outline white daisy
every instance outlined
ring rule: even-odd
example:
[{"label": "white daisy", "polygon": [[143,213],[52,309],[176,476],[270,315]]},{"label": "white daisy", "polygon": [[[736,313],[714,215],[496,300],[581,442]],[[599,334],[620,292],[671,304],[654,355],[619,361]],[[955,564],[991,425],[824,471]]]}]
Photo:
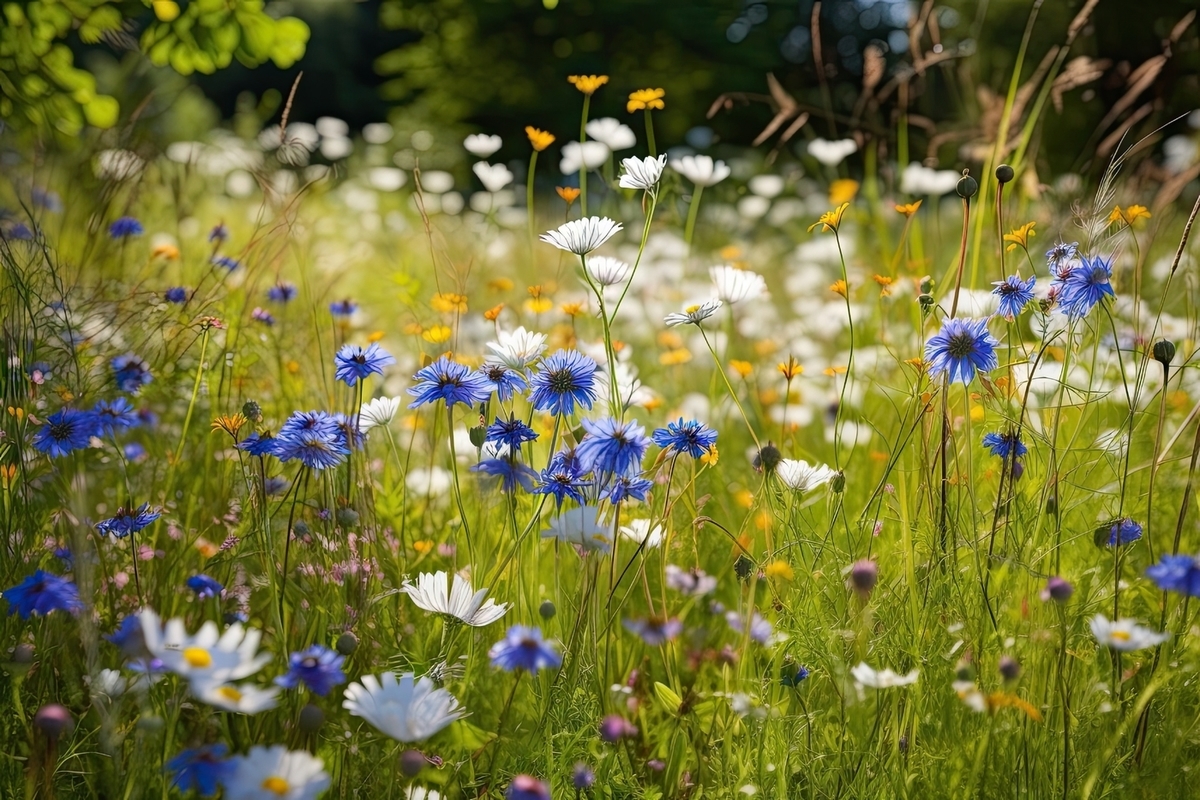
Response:
[{"label": "white daisy", "polygon": [[491,598],[484,602],[489,589],[482,589],[473,594],[470,582],[457,574],[453,575],[452,584],[446,572],[440,571],[433,574],[425,573],[418,575],[416,583],[405,581],[400,591],[409,595],[418,607],[430,612],[447,615],[475,627],[486,626],[500,619],[506,612],[509,606],[502,603],[498,605]]},{"label": "white daisy", "polygon": [[624,171],[619,180],[619,187],[627,189],[637,189],[649,191],[654,191],[660,181],[668,157],[664,154],[657,157],[650,157],[640,158],[634,157],[623,159],[621,163]]},{"label": "white daisy", "polygon": [[1133,651],[1156,646],[1169,639],[1169,633],[1155,631],[1137,624],[1136,620],[1126,619],[1110,620],[1101,614],[1097,614],[1090,621],[1091,631],[1101,645],[1123,652]]},{"label": "white daisy", "polygon": [[620,526],[619,531],[622,537],[643,545],[645,549],[652,549],[661,545],[664,539],[662,525],[656,525],[651,528],[651,521],[646,519],[633,519],[626,525]]},{"label": "white daisy", "polygon": [[408,472],[405,482],[408,490],[420,496],[428,498],[435,498],[443,496],[449,491],[452,480],[452,474],[444,468],[438,465],[431,465],[427,467],[415,467]]},{"label": "white daisy", "polygon": [[848,156],[857,151],[858,147],[853,139],[844,139],[831,141],[818,138],[811,141],[808,145],[808,152],[819,162],[827,166],[836,166]]},{"label": "white daisy", "polygon": [[906,674],[902,675],[896,673],[890,669],[885,669],[877,671],[865,663],[860,663],[850,670],[856,683],[860,685],[878,689],[906,686],[916,682],[919,675],[918,670],[913,670]]},{"label": "white daisy", "polygon": [[766,283],[762,276],[752,271],[739,269],[726,265],[710,267],[709,274],[716,288],[717,296],[722,300],[732,305],[743,301],[757,299],[767,293]]},{"label": "white daisy", "polygon": [[675,159],[670,162],[671,167],[681,174],[698,187],[709,187],[721,182],[731,174],[731,169],[722,161],[714,161],[711,157],[704,155],[692,155]]},{"label": "white daisy", "polygon": [[836,475],[836,471],[826,465],[810,465],[804,460],[782,459],[776,467],[775,473],[779,479],[788,489],[798,492],[804,492],[813,490],[827,483]]},{"label": "white daisy", "polygon": [[582,143],[576,141],[572,141],[563,146],[560,164],[560,171],[565,175],[575,174],[585,167],[588,171],[600,168],[608,159],[611,151],[604,143],[597,141],[586,141]]},{"label": "white daisy", "polygon": [[714,298],[699,304],[695,304],[685,307],[682,312],[669,313],[663,320],[669,328],[683,324],[694,324],[698,326],[702,321],[710,317],[723,306],[723,302],[719,299]]},{"label": "white daisy", "polygon": [[231,683],[209,682],[194,680],[190,687],[193,694],[205,703],[224,710],[241,713],[254,714],[277,707],[276,697],[281,689],[277,687],[263,688],[250,684],[235,685]]},{"label": "white daisy", "polygon": [[224,787],[226,800],[262,800],[267,797],[282,800],[314,800],[331,785],[331,778],[323,769],[323,761],[302,750],[290,751],[283,745],[275,745],[271,747],[255,746],[244,756],[235,756],[230,760],[233,767],[232,773]]},{"label": "white daisy", "polygon": [[902,171],[900,191],[905,194],[938,196],[946,194],[954,190],[962,175],[952,170],[935,170],[913,161]]},{"label": "white daisy", "polygon": [[523,326],[510,332],[504,331],[499,332],[497,342],[490,342],[486,345],[493,353],[493,357],[510,369],[517,371],[525,370],[535,362],[547,348],[547,334],[527,331]]},{"label": "white daisy", "polygon": [[472,168],[475,174],[484,186],[486,190],[493,193],[498,192],[514,181],[513,173],[503,164],[490,164],[485,161],[475,162]]},{"label": "white daisy", "polygon": [[588,551],[608,552],[611,547],[611,531],[600,525],[597,519],[598,508],[594,506],[582,506],[564,511],[550,523],[550,527],[542,531],[541,538],[553,538],[568,544],[578,546]]},{"label": "white daisy", "polygon": [[394,418],[400,406],[401,398],[397,397],[390,398],[386,397],[379,397],[364,403],[360,409],[359,422],[360,430],[365,431],[378,426],[387,426]]},{"label": "white daisy", "polygon": [[752,194],[762,199],[770,200],[781,194],[785,186],[784,177],[773,174],[763,174],[755,176],[748,181],[748,187]]},{"label": "white daisy", "polygon": [[618,151],[628,149],[636,145],[637,139],[632,129],[610,116],[589,121],[585,128],[586,134],[593,139],[602,143],[612,151]]},{"label": "white daisy", "polygon": [[156,613],[149,609],[144,609],[138,614],[146,647],[151,655],[161,660],[165,669],[195,682],[210,683],[222,683],[247,677],[258,671],[271,660],[270,654],[257,655],[256,651],[261,638],[261,632],[254,629],[245,629],[236,622],[219,635],[215,622],[205,622],[194,636],[188,636],[183,620],[178,618],[171,619],[162,627]]},{"label": "white daisy", "polygon": [[485,159],[492,155],[500,149],[502,145],[502,140],[500,136],[495,135],[477,134],[467,136],[463,143],[466,150],[478,158]]},{"label": "white daisy", "polygon": [[435,687],[433,681],[427,677],[416,679],[412,672],[398,676],[390,671],[378,676],[365,675],[360,682],[352,682],[345,691],[343,707],[353,715],[365,720],[381,732],[401,742],[412,743],[424,741],[466,714],[449,691]]},{"label": "white daisy", "polygon": [[593,216],[567,222],[555,229],[542,234],[539,238],[543,241],[565,251],[581,255],[586,255],[601,246],[622,229],[622,225],[606,217],[597,217]]},{"label": "white daisy", "polygon": [[593,280],[599,285],[604,287],[624,284],[628,280],[632,267],[627,263],[615,258],[604,256],[599,256],[588,260],[587,269]]}]

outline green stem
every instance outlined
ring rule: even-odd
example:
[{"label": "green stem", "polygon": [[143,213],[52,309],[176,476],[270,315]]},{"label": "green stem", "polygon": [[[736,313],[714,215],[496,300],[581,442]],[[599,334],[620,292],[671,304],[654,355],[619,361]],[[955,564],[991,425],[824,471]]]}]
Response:
[{"label": "green stem", "polygon": [[586,125],[588,120],[591,94],[585,94],[581,117],[580,138],[580,166],[579,170],[580,190],[581,217],[587,217],[587,175],[588,169],[583,159],[583,146],[586,141]]},{"label": "green stem", "polygon": [[690,254],[690,250],[701,197],[703,192],[703,186],[695,185],[687,217],[684,236],[686,244]]},{"label": "green stem", "polygon": [[534,258],[535,234],[534,201],[534,186],[535,170],[539,151],[534,150],[531,155],[527,174],[526,193],[526,201],[529,245],[530,251],[530,263],[533,264]]},{"label": "green stem", "polygon": [[655,157],[657,156],[655,139],[651,111],[647,107],[644,111],[644,116],[648,147],[650,156]]}]

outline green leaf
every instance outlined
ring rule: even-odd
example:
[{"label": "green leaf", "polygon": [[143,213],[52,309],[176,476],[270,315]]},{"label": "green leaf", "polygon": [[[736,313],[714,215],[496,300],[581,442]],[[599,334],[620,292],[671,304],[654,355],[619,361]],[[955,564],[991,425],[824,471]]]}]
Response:
[{"label": "green leaf", "polygon": [[654,687],[655,693],[659,701],[665,705],[672,714],[677,714],[682,704],[682,698],[674,691],[669,687],[659,682],[655,682]]}]

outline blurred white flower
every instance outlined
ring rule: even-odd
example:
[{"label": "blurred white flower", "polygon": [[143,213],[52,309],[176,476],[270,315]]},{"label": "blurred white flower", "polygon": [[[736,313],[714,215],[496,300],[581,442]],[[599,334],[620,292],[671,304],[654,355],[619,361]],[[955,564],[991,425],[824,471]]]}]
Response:
[{"label": "blurred white flower", "polygon": [[353,151],[353,141],[347,137],[331,137],[321,139],[319,150],[322,156],[330,161],[334,161],[342,159],[350,155]]},{"label": "blurred white flower", "polygon": [[491,156],[501,148],[502,144],[502,138],[496,135],[474,134],[469,136],[465,139],[463,144],[466,150],[478,158],[485,159]]},{"label": "blurred white flower", "polygon": [[721,182],[731,174],[731,169],[722,161],[715,161],[707,155],[691,155],[672,160],[670,166],[689,180],[698,187],[709,187]]},{"label": "blurred white flower", "polygon": [[1169,633],[1156,631],[1139,625],[1135,620],[1127,619],[1110,620],[1101,614],[1096,614],[1089,622],[1092,633],[1100,644],[1115,650],[1126,652],[1157,646],[1169,638]]},{"label": "blurred white flower", "polygon": [[877,671],[865,663],[860,663],[850,670],[856,683],[860,685],[878,689],[907,686],[913,684],[918,680],[919,672],[915,669],[906,674],[902,675],[896,673],[890,669],[885,669]]},{"label": "blurred white flower", "polygon": [[962,701],[970,708],[978,713],[982,713],[988,710],[987,698],[973,681],[960,681],[952,682],[952,687]]},{"label": "blurred white flower", "polygon": [[647,549],[656,548],[662,544],[664,538],[662,525],[656,525],[651,528],[651,521],[647,519],[633,519],[626,525],[620,526],[619,531],[622,537],[642,545]]},{"label": "blurred white flower", "polygon": [[387,192],[396,191],[404,186],[407,180],[407,174],[402,170],[392,167],[374,167],[369,170],[367,174],[368,183],[377,190]]},{"label": "blurred white flower", "polygon": [[636,144],[636,137],[632,129],[621,123],[616,118],[607,117],[590,120],[585,127],[586,134],[593,139],[604,144],[612,151],[618,151],[631,148]]},{"label": "blurred white flower", "polygon": [[687,306],[680,312],[674,312],[667,315],[663,320],[668,327],[673,327],[683,324],[693,324],[698,325],[704,320],[710,317],[723,306],[723,302],[719,299],[714,298],[702,303]]},{"label": "blurred white flower", "polygon": [[770,208],[770,202],[767,198],[752,194],[740,198],[737,204],[737,211],[739,215],[748,220],[756,220],[761,218],[766,215]]},{"label": "blurred white flower", "polygon": [[564,511],[551,521],[550,527],[540,533],[543,539],[556,539],[564,543],[577,546],[587,551],[609,552],[611,545],[611,532],[597,521],[598,510],[596,506],[585,505]]},{"label": "blurred white flower", "polygon": [[331,785],[331,777],[323,769],[323,761],[303,750],[289,751],[283,744],[270,747],[253,746],[248,754],[231,757],[232,772],[224,785],[226,800],[258,800],[272,796],[287,800],[314,800]]},{"label": "blurred white flower", "polygon": [[339,118],[328,116],[322,116],[317,119],[315,125],[315,129],[321,137],[332,138],[344,138],[349,136],[350,129],[347,122]]},{"label": "blurred white flower", "polygon": [[257,649],[262,633],[255,629],[246,629],[239,623],[235,623],[219,634],[216,622],[206,621],[195,635],[188,635],[182,618],[173,618],[162,626],[157,615],[152,609],[143,609],[138,616],[147,651],[162,662],[165,669],[199,684],[218,684],[247,677],[257,672],[272,660],[270,653],[258,654]]},{"label": "blurred white flower", "polygon": [[415,467],[408,472],[405,482],[408,490],[420,496],[431,498],[444,496],[450,488],[452,477],[449,471],[437,465],[427,467]]},{"label": "blurred white flower", "polygon": [[378,676],[366,675],[358,682],[351,683],[344,692],[343,708],[368,722],[381,732],[401,742],[410,743],[424,741],[466,714],[452,694],[445,689],[437,688],[429,677],[416,678],[412,672],[398,676],[390,671]]},{"label": "blurred white flower", "polygon": [[363,127],[362,132],[364,140],[370,144],[385,144],[391,141],[394,135],[394,129],[389,123],[383,122],[369,123]]},{"label": "blurred white flower", "polygon": [[438,194],[448,192],[454,187],[454,181],[453,177],[450,173],[439,170],[432,170],[427,172],[423,171],[420,174],[420,180],[422,189],[427,192]]},{"label": "blurred white flower", "polygon": [[702,596],[710,593],[717,588],[717,578],[708,575],[698,568],[686,570],[675,565],[669,563],[665,568],[666,585],[689,596]]},{"label": "blurred white flower", "polygon": [[94,165],[94,170],[97,177],[109,180],[126,180],[134,177],[140,173],[145,165],[143,159],[133,152],[128,150],[111,149],[102,151],[97,154]]},{"label": "blurred white flower", "polygon": [[902,172],[900,190],[904,194],[939,196],[954,191],[961,174],[952,170],[934,170],[912,161]]},{"label": "blurred white flower", "polygon": [[608,146],[598,141],[587,141],[583,143],[573,141],[565,144],[562,150],[562,158],[560,162],[560,171],[565,175],[569,175],[579,172],[582,166],[590,171],[598,168],[606,162],[610,153]]},{"label": "blurred white flower", "polygon": [[581,255],[586,255],[601,246],[622,229],[622,225],[606,217],[597,217],[593,216],[567,222],[557,228],[540,235],[540,240],[565,251]]},{"label": "blurred white flower", "polygon": [[781,194],[784,188],[785,182],[783,177],[775,174],[762,174],[752,177],[748,183],[748,187],[753,194],[766,199],[772,199]]},{"label": "blurred white flower", "polygon": [[524,327],[519,327],[512,331],[500,331],[496,342],[490,342],[486,344],[493,354],[487,360],[495,359],[509,368],[516,371],[525,370],[537,360],[546,349],[547,334],[527,331]]},{"label": "blurred white flower", "polygon": [[235,685],[231,683],[211,682],[192,682],[191,687],[192,693],[200,700],[219,709],[240,713],[253,714],[275,708],[277,704],[276,697],[281,690],[277,687],[263,688],[250,684]]},{"label": "blurred white flower", "polygon": [[804,460],[782,459],[776,467],[775,473],[779,479],[788,489],[798,492],[810,491],[827,483],[838,473],[827,465],[810,465]]},{"label": "blurred white flower", "polygon": [[594,282],[603,287],[623,284],[628,280],[631,270],[630,264],[615,258],[604,256],[598,256],[587,261],[588,271]]},{"label": "blurred white flower", "polygon": [[360,430],[366,431],[373,427],[388,425],[395,416],[400,406],[401,398],[397,397],[378,397],[363,404],[360,410],[359,421]]},{"label": "blurred white flower", "polygon": [[493,165],[481,160],[473,165],[473,171],[487,190],[493,193],[498,192],[511,183],[514,178],[513,173],[503,164]]},{"label": "blurred white flower", "polygon": [[843,161],[847,157],[857,151],[858,147],[853,139],[844,139],[831,141],[818,138],[808,144],[808,153],[825,166],[835,166]]},{"label": "blurred white flower", "polygon": [[415,604],[424,610],[453,617],[470,626],[479,627],[488,625],[503,617],[509,606],[502,603],[497,605],[493,599],[484,600],[488,592],[486,588],[473,593],[470,582],[456,573],[451,580],[446,572],[440,571],[432,574],[424,573],[418,575],[416,583],[405,581],[399,591],[410,596]]},{"label": "blurred white flower", "polygon": [[743,301],[757,299],[767,293],[767,287],[762,276],[752,271],[739,269],[728,265],[712,266],[709,273],[715,287],[717,297],[723,301],[732,305]]},{"label": "blurred white flower", "polygon": [[664,154],[657,157],[638,158],[634,157],[623,159],[621,163],[625,173],[618,180],[621,188],[653,191],[657,186],[666,165],[667,156]]}]

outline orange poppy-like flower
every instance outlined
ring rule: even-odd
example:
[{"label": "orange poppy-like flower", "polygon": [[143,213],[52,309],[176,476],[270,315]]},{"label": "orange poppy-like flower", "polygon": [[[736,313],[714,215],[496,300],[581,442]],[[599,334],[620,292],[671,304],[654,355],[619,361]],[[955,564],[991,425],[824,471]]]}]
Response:
[{"label": "orange poppy-like flower", "polygon": [[526,126],[525,131],[533,149],[538,152],[544,151],[555,141],[556,137],[550,133],[531,126]]},{"label": "orange poppy-like flower", "polygon": [[570,206],[577,200],[581,193],[580,189],[572,187],[561,187],[556,187],[557,194]]}]

